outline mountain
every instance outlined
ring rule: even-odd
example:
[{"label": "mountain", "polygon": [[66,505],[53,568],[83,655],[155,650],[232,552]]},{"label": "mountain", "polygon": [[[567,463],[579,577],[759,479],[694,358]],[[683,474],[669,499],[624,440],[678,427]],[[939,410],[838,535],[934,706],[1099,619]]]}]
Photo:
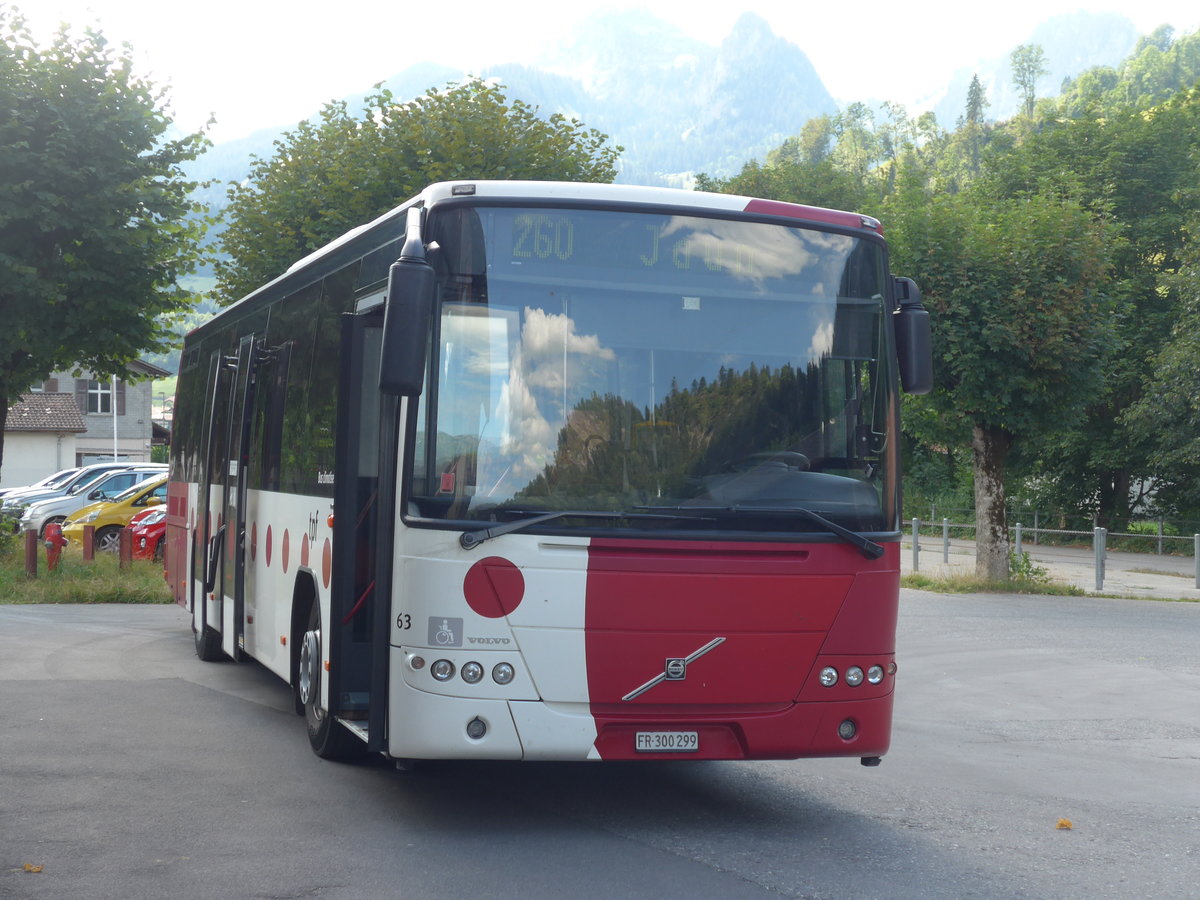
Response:
[{"label": "mountain", "polygon": [[[774,34],[762,17],[746,12],[717,48],[688,37],[680,29],[638,11],[598,13],[583,24],[578,39],[539,64],[539,70],[559,75],[571,87],[558,111],[570,113],[606,133],[623,147],[620,182],[686,184],[697,171],[726,175],[736,172],[746,160],[764,155],[813,116],[836,111],[837,106],[804,51]],[[531,87],[514,67],[501,67],[493,72],[519,96]]]},{"label": "mountain", "polygon": [[[572,43],[551,52],[535,66],[512,64],[493,66],[473,74],[505,84],[508,95],[538,107],[543,114],[563,113],[609,135],[613,143],[624,146],[618,182],[687,185],[696,172],[730,176],[747,160],[765,155],[814,115],[836,112],[837,106],[802,49],[775,35],[763,18],[745,13],[717,48],[688,37],[682,30],[643,12],[622,11],[597,14],[585,23]],[[279,126],[215,146],[188,170],[194,179],[224,183],[245,178],[250,156],[270,156],[274,141],[291,126]],[[431,63],[411,65],[383,83],[401,101],[467,76],[467,72]],[[214,184],[197,198],[218,206],[224,203],[225,187]],[[353,111],[365,92],[344,98]]]},{"label": "mountain", "polygon": [[[696,173],[732,176],[749,160],[762,159],[813,116],[836,113],[838,107],[803,50],[773,33],[766,20],[746,12],[718,47],[693,39],[679,28],[643,11],[610,11],[589,18],[566,45],[550,49],[534,65],[498,64],[473,74],[505,84],[508,95],[538,107],[543,114],[563,113],[605,133],[623,149],[618,182],[688,186]],[[1040,83],[1040,95],[1056,95],[1063,79],[1097,65],[1117,65],[1134,47],[1138,35],[1128,18],[1115,14],[1079,12],[1047,19],[1025,42],[1042,45],[1049,72]],[[977,72],[987,89],[989,119],[1009,118],[1019,106],[1007,57],[987,60],[957,73],[948,85],[909,107],[914,111],[932,108],[944,128],[952,128],[964,109],[968,83]],[[292,125],[261,130],[245,138],[216,145],[188,170],[193,178],[215,182],[197,197],[217,208],[225,203],[225,184],[246,177],[250,156],[271,156],[274,142]],[[465,71],[426,61],[406,68],[383,84],[401,101],[467,76]],[[344,98],[353,111],[367,91]]]}]

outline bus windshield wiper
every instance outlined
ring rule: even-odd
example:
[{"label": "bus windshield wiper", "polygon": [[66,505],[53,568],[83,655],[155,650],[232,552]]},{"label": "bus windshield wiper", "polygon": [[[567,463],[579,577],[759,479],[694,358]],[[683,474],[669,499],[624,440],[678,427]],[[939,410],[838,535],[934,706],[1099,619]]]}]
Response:
[{"label": "bus windshield wiper", "polygon": [[722,507],[686,506],[662,507],[638,507],[646,509],[663,509],[680,512],[694,510],[699,513],[744,513],[776,516],[797,514],[826,529],[836,536],[853,545],[868,559],[879,559],[885,552],[882,545],[805,507],[759,507],[735,505]]},{"label": "bus windshield wiper", "polygon": [[490,539],[560,518],[579,517],[577,518],[676,520],[710,519],[713,517],[688,515],[675,512],[643,513],[631,513],[619,511],[581,510],[560,510],[538,514],[531,510],[509,509],[502,510],[511,513],[526,514],[528,517],[472,531],[462,533],[459,538],[460,546],[469,550]]}]

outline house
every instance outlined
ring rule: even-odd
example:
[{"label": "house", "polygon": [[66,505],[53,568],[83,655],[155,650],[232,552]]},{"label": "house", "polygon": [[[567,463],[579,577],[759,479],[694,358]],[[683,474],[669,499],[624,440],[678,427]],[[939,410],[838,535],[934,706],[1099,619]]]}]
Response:
[{"label": "house", "polygon": [[50,392],[32,392],[20,396],[8,411],[4,432],[4,450],[3,465],[0,469],[0,488],[10,488],[31,484],[52,473],[75,465],[77,437],[88,430],[73,394]]},{"label": "house", "polygon": [[142,462],[151,462],[152,444],[162,442],[162,427],[156,430],[152,417],[153,385],[151,378],[166,377],[171,373],[141,360],[129,364],[128,371],[140,378],[135,384],[112,378],[96,379],[91,372],[58,372],[17,399],[9,411],[5,427],[3,465],[0,469],[0,487],[14,487],[28,484],[63,468],[115,459]]}]

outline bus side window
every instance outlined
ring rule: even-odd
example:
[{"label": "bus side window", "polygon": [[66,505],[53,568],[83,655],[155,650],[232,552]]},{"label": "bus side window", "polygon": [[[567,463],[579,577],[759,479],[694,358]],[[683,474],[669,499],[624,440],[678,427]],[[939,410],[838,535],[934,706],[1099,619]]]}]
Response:
[{"label": "bus side window", "polygon": [[253,447],[259,448],[258,465],[251,468],[251,487],[273,491],[279,489],[282,446],[285,395],[293,343],[289,341],[280,346],[266,350],[259,366],[259,389],[256,393],[252,442]]}]

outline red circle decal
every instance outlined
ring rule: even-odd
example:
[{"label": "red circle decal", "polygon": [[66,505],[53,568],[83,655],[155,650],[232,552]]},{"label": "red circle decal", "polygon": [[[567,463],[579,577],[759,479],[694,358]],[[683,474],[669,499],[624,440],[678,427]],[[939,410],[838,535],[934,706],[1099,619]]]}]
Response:
[{"label": "red circle decal", "polygon": [[300,559],[300,565],[306,568],[309,564],[309,540],[307,535],[301,536]]},{"label": "red circle decal", "polygon": [[523,576],[519,568],[510,561],[499,557],[487,557],[473,564],[464,578],[463,591],[465,599],[474,612],[488,618],[501,618],[512,613],[522,601],[525,589]]},{"label": "red circle decal", "polygon": [[288,529],[285,529],[282,541],[281,554],[281,565],[284,573],[287,573],[289,563],[290,545],[290,537]]},{"label": "red circle decal", "polygon": [[265,538],[265,561],[267,566],[269,567],[271,562],[273,545],[272,536],[272,527],[268,525]]},{"label": "red circle decal", "polygon": [[330,583],[332,557],[330,540],[327,538],[324,543],[322,558],[322,577],[325,588],[328,588]]}]

